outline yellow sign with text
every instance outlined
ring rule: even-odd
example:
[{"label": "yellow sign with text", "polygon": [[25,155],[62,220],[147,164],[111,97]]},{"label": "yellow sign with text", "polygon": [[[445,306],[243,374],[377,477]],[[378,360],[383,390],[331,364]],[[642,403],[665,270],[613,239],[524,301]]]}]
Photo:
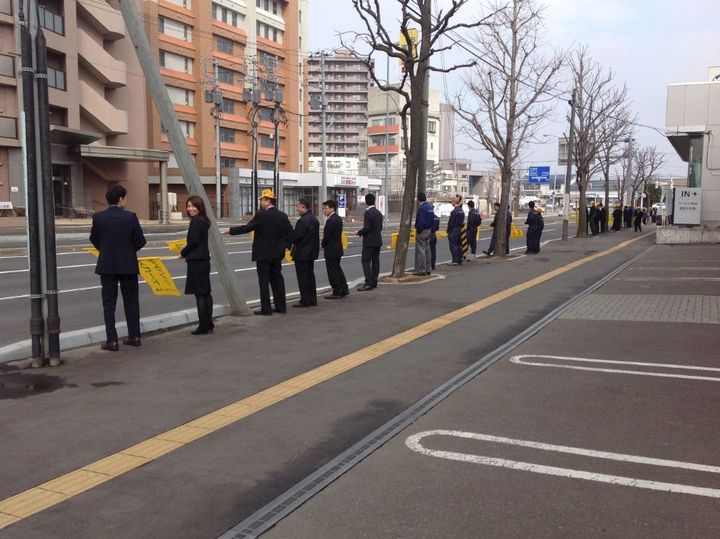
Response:
[{"label": "yellow sign with text", "polygon": [[141,275],[151,289],[154,295],[182,296],[173,280],[171,275],[163,261],[158,257],[144,257],[138,259],[139,270]]},{"label": "yellow sign with text", "polygon": [[167,243],[168,249],[172,252],[180,254],[183,248],[187,245],[187,242],[184,238],[179,240],[168,240]]}]

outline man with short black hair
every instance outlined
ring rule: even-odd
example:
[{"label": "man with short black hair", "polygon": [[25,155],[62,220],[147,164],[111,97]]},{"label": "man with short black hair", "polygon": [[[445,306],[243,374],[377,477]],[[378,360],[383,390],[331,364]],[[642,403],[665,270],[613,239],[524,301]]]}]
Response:
[{"label": "man with short black hair", "polygon": [[140,346],[141,342],[138,281],[139,268],[136,254],[146,243],[139,221],[135,213],[124,210],[127,196],[127,190],[120,185],[115,185],[108,190],[105,197],[110,207],[93,215],[90,242],[99,252],[95,273],[100,275],[102,290],[102,299],[106,332],[106,341],[100,348],[109,351],[115,351],[119,349],[117,332],[115,326],[115,313],[119,284],[122,295],[124,309],[128,330],[128,337],[124,339],[123,344],[131,346]]},{"label": "man with short black hair", "polygon": [[462,196],[456,195],[452,201],[453,209],[448,220],[447,229],[449,244],[452,260],[448,265],[453,266],[462,265],[463,261],[461,241],[461,232],[465,219],[464,213],[462,209]]},{"label": "man with short black hair", "polygon": [[329,283],[333,291],[326,299],[334,300],[343,298],[349,294],[348,285],[343,271],[340,264],[341,258],[344,254],[342,240],[343,222],[336,212],[337,206],[335,200],[328,200],[323,203],[323,212],[326,218],[321,246],[323,247],[325,260]]},{"label": "man with short black hair", "polygon": [[431,274],[432,256],[430,246],[430,239],[434,216],[433,206],[427,200],[425,193],[419,192],[416,198],[420,204],[417,213],[415,223],[416,238],[415,261],[415,266],[414,275],[423,276]]},{"label": "man with short black hair", "polygon": [[292,307],[311,307],[317,305],[316,279],[314,273],[314,261],[319,257],[319,220],[311,213],[309,201],[301,198],[297,202],[296,207],[300,217],[291,235],[292,247],[291,254],[294,260],[301,300]]},{"label": "man with short black hair", "polygon": [[475,258],[477,245],[477,235],[478,229],[481,225],[482,219],[479,211],[475,208],[475,204],[473,200],[468,200],[467,205],[468,205],[467,228],[467,235],[469,248],[470,252],[467,258],[471,260]]},{"label": "man with short black hair", "polygon": [[370,193],[365,196],[365,200],[367,207],[365,211],[363,228],[358,231],[357,235],[363,237],[362,253],[361,260],[365,281],[363,285],[357,288],[360,291],[368,291],[377,287],[379,274],[379,259],[382,242],[382,238],[381,234],[383,223],[383,215],[375,206],[375,195]]}]

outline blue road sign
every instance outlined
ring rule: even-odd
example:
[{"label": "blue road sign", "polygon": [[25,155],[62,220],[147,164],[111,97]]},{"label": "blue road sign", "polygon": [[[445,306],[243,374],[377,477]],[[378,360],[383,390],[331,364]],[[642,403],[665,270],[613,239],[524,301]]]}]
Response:
[{"label": "blue road sign", "polygon": [[346,208],[346,195],[344,194],[338,194],[338,208]]},{"label": "blue road sign", "polygon": [[549,183],[550,179],[550,166],[539,166],[537,167],[529,167],[528,179],[529,183]]}]

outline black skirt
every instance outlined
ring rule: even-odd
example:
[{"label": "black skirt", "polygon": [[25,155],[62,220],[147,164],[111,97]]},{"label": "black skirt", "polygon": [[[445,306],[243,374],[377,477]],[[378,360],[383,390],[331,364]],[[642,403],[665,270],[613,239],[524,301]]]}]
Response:
[{"label": "black skirt", "polygon": [[185,294],[205,295],[211,293],[210,276],[210,260],[187,260],[187,276],[185,288]]}]

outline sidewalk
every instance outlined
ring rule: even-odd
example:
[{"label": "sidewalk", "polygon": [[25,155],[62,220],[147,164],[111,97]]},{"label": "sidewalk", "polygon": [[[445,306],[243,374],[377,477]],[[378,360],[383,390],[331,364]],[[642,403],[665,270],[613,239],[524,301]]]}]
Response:
[{"label": "sidewalk", "polygon": [[495,363],[452,394],[278,524],[263,537],[601,537],[713,537],[720,528],[720,480],[718,383],[720,379],[720,245],[655,247],[595,291],[573,303],[532,337],[494,359]]},{"label": "sidewalk", "polygon": [[[442,278],[417,285],[383,286],[369,293],[352,292],[346,300],[323,301],[317,309],[290,309],[288,315],[219,319],[214,335],[194,338],[186,327],[145,338],[142,347],[108,354],[93,346],[64,354],[65,367],[27,371],[17,366],[0,366],[3,444],[0,465],[0,521],[3,537],[216,537],[269,502],[458,373],[615,268],[651,245],[652,237],[624,233],[547,245],[539,256],[500,261],[479,260],[461,267],[439,267]],[[345,531],[360,528],[363,518]],[[621,241],[638,240],[618,248]]]}]

